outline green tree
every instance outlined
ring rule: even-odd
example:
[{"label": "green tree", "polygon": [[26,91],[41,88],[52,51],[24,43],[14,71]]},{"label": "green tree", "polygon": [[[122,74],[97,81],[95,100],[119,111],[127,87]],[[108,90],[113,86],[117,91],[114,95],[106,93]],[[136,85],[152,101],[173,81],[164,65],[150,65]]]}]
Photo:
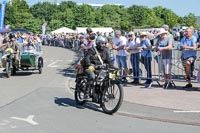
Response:
[{"label": "green tree", "polygon": [[169,9],[159,6],[152,9],[145,6],[140,6],[134,5],[128,8],[123,7],[125,6],[109,5],[105,5],[101,8],[95,9],[88,5],[78,5],[74,2],[70,1],[64,1],[59,4],[47,2],[39,2],[33,6],[29,7],[25,0],[12,0],[12,5],[8,4],[6,6],[5,24],[10,24],[12,28],[19,27],[23,27],[28,29],[32,31],[32,32],[41,33],[41,27],[44,22],[48,22],[47,28],[47,32],[64,26],[75,29],[75,27],[111,27],[115,29],[119,29],[129,31],[127,30],[132,30],[135,28],[142,28],[159,27],[164,24],[168,24],[171,27],[178,25],[187,26],[191,25],[197,28],[200,25],[197,25],[195,15],[191,13],[184,17],[177,16],[174,12]]},{"label": "green tree", "polygon": [[186,26],[194,26],[196,29],[198,26],[197,22],[197,18],[193,13],[189,13],[188,15],[183,17],[183,22],[182,26],[184,24]]},{"label": "green tree", "polygon": [[101,8],[102,13],[104,16],[105,17],[104,22],[104,26],[109,27],[113,27],[115,29],[119,29],[121,28],[120,23],[121,25],[121,18],[123,14],[123,10],[124,11],[122,6],[112,5],[106,5]]},{"label": "green tree", "polygon": [[42,32],[42,27],[43,21],[37,18],[32,18],[34,19],[30,19],[26,21],[25,26],[28,30],[34,33],[41,34]]},{"label": "green tree", "polygon": [[165,8],[164,8],[160,6],[156,7],[154,7],[153,10],[156,16],[160,18],[162,23],[165,24],[169,25],[171,27],[176,26],[178,23],[179,18],[172,10]]},{"label": "green tree", "polygon": [[151,9],[145,6],[140,6],[134,5],[128,8],[128,13],[130,14],[130,18],[129,22],[130,21],[132,26],[137,28],[141,27],[144,28],[153,27],[157,27],[162,23],[161,21],[155,14]]},{"label": "green tree", "polygon": [[53,19],[49,22],[48,28],[49,27],[48,29],[51,31],[59,28],[63,26],[62,23],[62,21],[61,20]]},{"label": "green tree", "polygon": [[51,15],[55,13],[58,13],[59,11],[59,6],[57,4],[53,4],[49,2],[45,2],[41,3],[38,3],[32,6],[30,9],[31,12],[35,18],[38,18],[48,22],[52,21],[51,20]]},{"label": "green tree", "polygon": [[75,24],[74,23],[74,17],[73,13],[71,9],[66,9],[65,11],[56,13],[53,14],[51,19],[54,20],[58,20],[62,23],[60,24],[59,25],[63,24],[62,25],[62,26],[69,27],[69,28],[73,28]]},{"label": "green tree", "polygon": [[106,24],[107,18],[104,12],[103,13],[101,9],[98,9],[94,11],[95,15],[95,20],[96,26],[105,26]]},{"label": "green tree", "polygon": [[59,10],[63,12],[67,10],[68,9],[73,9],[77,7],[77,4],[75,2],[69,1],[62,1],[59,6]]},{"label": "green tree", "polygon": [[25,0],[12,0],[12,4],[7,4],[6,9],[5,20],[5,24],[10,24],[12,28],[21,27],[29,29],[28,25],[31,20],[34,20],[34,18],[32,14],[30,13],[28,4],[27,4]]},{"label": "green tree", "polygon": [[74,23],[76,27],[86,27],[91,26],[93,25],[95,21],[95,17],[94,10],[91,6],[87,5],[80,5],[75,8],[73,8],[74,19]]}]

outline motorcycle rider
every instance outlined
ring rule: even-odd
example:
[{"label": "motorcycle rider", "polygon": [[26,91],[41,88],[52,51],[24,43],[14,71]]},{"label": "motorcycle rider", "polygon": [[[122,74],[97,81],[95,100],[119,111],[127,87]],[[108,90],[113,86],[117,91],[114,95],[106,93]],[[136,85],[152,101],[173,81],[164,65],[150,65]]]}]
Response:
[{"label": "motorcycle rider", "polygon": [[109,64],[110,67],[112,67],[112,62],[110,60],[110,56],[108,48],[105,47],[107,42],[106,43],[106,39],[103,37],[99,39],[96,47],[95,46],[90,44],[94,44],[95,36],[96,35],[92,34],[89,37],[89,43],[87,44],[88,48],[86,53],[85,51],[85,55],[83,59],[84,61],[84,71],[87,76],[88,76],[86,88],[84,96],[85,99],[88,99],[90,94],[91,89],[93,86],[93,85],[95,78],[95,72],[94,74],[95,67],[93,66],[98,65],[103,65],[103,63],[105,63]]},{"label": "motorcycle rider", "polygon": [[107,42],[108,42],[106,38],[101,36],[95,41],[97,42],[96,45],[97,51],[99,52],[100,56],[102,59],[103,63],[105,63],[109,65],[109,67],[113,68],[114,67],[110,56],[110,51],[108,47],[106,47]]},{"label": "motorcycle rider", "polygon": [[[4,40],[4,42],[3,51],[5,52],[7,51],[13,54],[14,53],[16,53],[14,57],[14,59],[15,63],[19,63],[19,61],[20,57],[18,56],[20,56],[19,53],[20,50],[18,45],[17,45],[15,41],[16,41],[15,38],[16,40],[15,34],[11,33],[8,35],[8,38]],[[2,61],[2,65],[5,69],[6,63],[6,55],[2,56],[1,61]],[[4,69],[3,71],[5,71]]]}]

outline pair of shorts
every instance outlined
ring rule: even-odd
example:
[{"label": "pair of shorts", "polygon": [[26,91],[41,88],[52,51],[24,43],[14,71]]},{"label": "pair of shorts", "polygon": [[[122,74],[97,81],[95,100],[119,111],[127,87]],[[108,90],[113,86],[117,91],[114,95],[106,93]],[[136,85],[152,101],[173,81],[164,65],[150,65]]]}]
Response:
[{"label": "pair of shorts", "polygon": [[190,58],[183,59],[182,62],[184,68],[186,68],[186,62],[188,61],[192,64],[195,60],[195,58],[193,57],[188,57]]},{"label": "pair of shorts", "polygon": [[172,59],[162,59],[163,69],[165,74],[171,74],[172,64]]},{"label": "pair of shorts", "polygon": [[119,68],[127,68],[126,56],[122,56],[116,55],[116,61],[118,65]]}]

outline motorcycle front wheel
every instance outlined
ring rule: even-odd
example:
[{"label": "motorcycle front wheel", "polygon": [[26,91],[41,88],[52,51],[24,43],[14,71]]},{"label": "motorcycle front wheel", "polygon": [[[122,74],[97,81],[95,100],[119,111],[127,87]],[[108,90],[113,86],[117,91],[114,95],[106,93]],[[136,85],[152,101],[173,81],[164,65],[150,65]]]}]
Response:
[{"label": "motorcycle front wheel", "polygon": [[101,106],[104,112],[108,114],[112,114],[116,112],[117,112],[121,105],[123,101],[124,93],[123,88],[121,84],[111,84],[109,87],[105,88],[102,95]]},{"label": "motorcycle front wheel", "polygon": [[11,66],[10,62],[6,62],[6,75],[8,79],[11,75],[12,69],[11,71]]}]

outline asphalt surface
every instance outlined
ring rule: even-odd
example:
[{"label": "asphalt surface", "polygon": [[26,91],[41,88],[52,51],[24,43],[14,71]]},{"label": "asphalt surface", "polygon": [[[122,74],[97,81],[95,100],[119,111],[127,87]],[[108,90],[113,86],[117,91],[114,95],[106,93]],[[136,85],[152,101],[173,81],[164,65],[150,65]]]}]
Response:
[{"label": "asphalt surface", "polygon": [[[11,78],[6,78],[1,71],[0,86],[0,132],[5,133],[60,133],[73,132],[71,133],[88,132],[120,132],[131,133],[146,132],[150,133],[161,132],[165,133],[178,132],[188,133],[189,132],[196,133],[200,131],[199,117],[200,117],[198,113],[194,114],[182,114],[174,113],[173,109],[169,109],[160,107],[148,106],[137,103],[133,103],[125,99],[119,111],[113,115],[107,115],[103,113],[99,105],[90,102],[83,106],[77,106],[75,103],[73,94],[69,87],[69,81],[73,81],[73,71],[70,72],[66,70],[75,62],[73,61],[77,59],[76,53],[66,49],[54,47],[50,47],[44,46],[44,62],[45,64],[42,75],[38,74],[38,71],[19,71],[15,76],[11,76]],[[127,92],[125,87],[125,97]]]}]

